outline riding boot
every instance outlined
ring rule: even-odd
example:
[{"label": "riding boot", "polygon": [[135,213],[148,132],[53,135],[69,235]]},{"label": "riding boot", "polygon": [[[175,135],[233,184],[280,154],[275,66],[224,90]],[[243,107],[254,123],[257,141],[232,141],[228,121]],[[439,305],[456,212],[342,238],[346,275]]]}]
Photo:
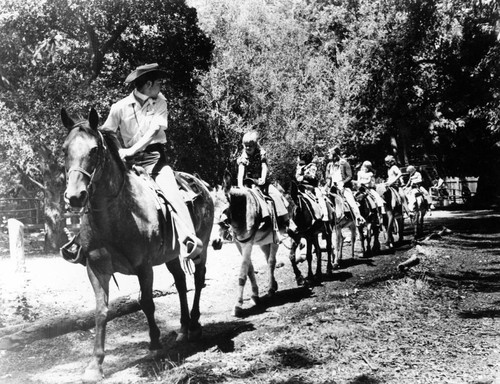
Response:
[{"label": "riding boot", "polygon": [[191,259],[196,264],[202,260],[198,257],[203,249],[203,242],[196,236],[194,226],[188,209],[183,199],[177,186],[177,182],[171,168],[165,165],[157,175],[155,180],[165,195],[167,201],[171,210],[172,218],[174,221],[178,237],[179,243],[181,247],[181,256],[185,259]]}]

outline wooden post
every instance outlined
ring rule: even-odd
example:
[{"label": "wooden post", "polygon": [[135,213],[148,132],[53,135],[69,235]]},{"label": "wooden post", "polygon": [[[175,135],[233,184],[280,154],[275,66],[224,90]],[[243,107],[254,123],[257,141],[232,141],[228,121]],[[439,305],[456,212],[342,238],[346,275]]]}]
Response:
[{"label": "wooden post", "polygon": [[10,255],[14,272],[25,272],[25,263],[24,240],[24,224],[16,219],[8,219],[9,246],[10,250]]}]

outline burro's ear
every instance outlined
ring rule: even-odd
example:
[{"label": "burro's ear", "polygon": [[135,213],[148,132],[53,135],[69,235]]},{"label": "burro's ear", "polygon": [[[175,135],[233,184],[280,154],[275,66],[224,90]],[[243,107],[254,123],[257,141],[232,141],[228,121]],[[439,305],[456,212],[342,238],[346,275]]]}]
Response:
[{"label": "burro's ear", "polygon": [[99,121],[99,116],[96,110],[92,107],[89,113],[89,114],[88,118],[90,127],[94,130],[97,130],[98,125]]},{"label": "burro's ear", "polygon": [[65,108],[62,108],[61,111],[61,119],[64,126],[69,130],[71,130],[75,123],[73,119],[69,116]]}]

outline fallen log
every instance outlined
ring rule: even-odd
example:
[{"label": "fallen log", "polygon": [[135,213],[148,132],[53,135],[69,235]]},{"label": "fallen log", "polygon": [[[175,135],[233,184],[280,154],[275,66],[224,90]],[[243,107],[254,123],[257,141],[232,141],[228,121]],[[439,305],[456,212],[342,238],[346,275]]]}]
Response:
[{"label": "fallen log", "polygon": [[[17,326],[8,328],[14,332],[0,338],[0,350],[10,350],[20,348],[34,341],[46,338],[53,338],[68,333],[80,330],[87,330],[93,328],[95,324],[94,310],[77,313],[72,315],[64,315],[38,322],[34,324],[22,326],[22,330]],[[141,309],[137,297],[127,296],[123,296],[110,303],[107,318],[108,321],[137,311]],[[175,293],[155,290],[153,295],[155,298],[164,296]]]},{"label": "fallen log", "polygon": [[403,262],[398,265],[398,270],[402,272],[403,272],[412,267],[419,264],[420,260],[417,255],[414,255],[410,257],[410,258]]}]

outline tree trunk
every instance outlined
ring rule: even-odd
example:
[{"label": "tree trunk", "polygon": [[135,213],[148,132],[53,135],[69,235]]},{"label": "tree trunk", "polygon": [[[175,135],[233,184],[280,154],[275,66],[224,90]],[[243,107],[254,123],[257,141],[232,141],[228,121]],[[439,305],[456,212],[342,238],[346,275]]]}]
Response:
[{"label": "tree trunk", "polygon": [[[53,338],[71,332],[79,330],[87,330],[95,327],[95,310],[71,314],[48,319],[34,324],[28,325],[21,329],[18,325],[6,329],[2,329],[0,335],[6,335],[0,338],[0,349],[9,350],[24,346],[34,341],[46,338]],[[115,300],[110,304],[107,319],[109,321],[115,318],[120,317],[138,311],[141,307],[136,297],[129,296],[125,296]],[[175,292],[158,291],[154,291],[154,298],[165,296]],[[13,332],[9,334],[9,329]]]}]

